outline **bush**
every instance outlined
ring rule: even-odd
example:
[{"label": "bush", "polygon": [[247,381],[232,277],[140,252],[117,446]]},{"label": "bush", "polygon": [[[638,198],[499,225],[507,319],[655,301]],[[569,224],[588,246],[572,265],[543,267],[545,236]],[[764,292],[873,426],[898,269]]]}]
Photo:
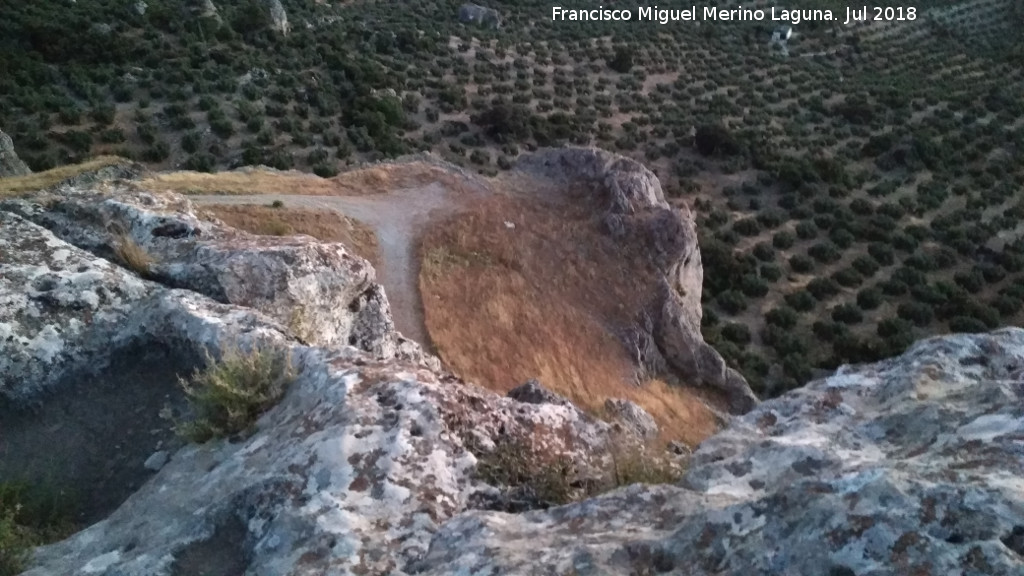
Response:
[{"label": "bush", "polygon": [[808,249],[808,254],[816,260],[823,263],[831,263],[841,259],[841,254],[838,247],[830,241],[826,241],[812,246]]},{"label": "bush", "polygon": [[859,291],[857,295],[857,305],[864,310],[873,310],[880,306],[882,299],[882,293],[877,288],[869,287]]},{"label": "bush", "polygon": [[897,308],[897,313],[898,317],[912,322],[918,326],[926,326],[932,322],[934,318],[934,313],[929,305],[917,302],[903,302]]},{"label": "bush", "polygon": [[698,152],[705,156],[735,156],[744,153],[744,147],[738,139],[723,126],[716,124],[705,124],[697,127],[694,139],[694,143]]},{"label": "bush", "polygon": [[749,329],[746,325],[738,323],[726,323],[721,329],[722,336],[728,340],[740,345],[748,344],[751,340],[751,335]]},{"label": "bush", "polygon": [[193,420],[177,424],[177,432],[191,441],[201,443],[218,437],[234,437],[247,432],[264,412],[278,402],[295,377],[290,356],[277,350],[254,349],[246,352],[239,349],[230,348],[223,351],[221,358],[216,361],[207,354],[207,367],[197,371],[189,378],[180,381],[194,413]]},{"label": "bush", "polygon": [[834,321],[841,322],[845,324],[856,324],[863,321],[863,315],[858,307],[850,304],[842,304],[833,308],[831,312],[831,316]]},{"label": "bush", "polygon": [[747,301],[743,294],[735,290],[728,290],[716,296],[716,300],[721,308],[726,312],[730,314],[736,314],[745,310],[748,305]]},{"label": "bush", "polygon": [[782,328],[788,329],[792,328],[796,325],[798,317],[797,313],[794,309],[787,306],[782,306],[771,310],[765,315],[766,324],[778,326]]},{"label": "bush", "polygon": [[805,255],[798,254],[791,257],[789,261],[790,268],[797,273],[808,273],[812,271],[814,267],[814,261]]},{"label": "bush", "polygon": [[839,293],[840,289],[839,285],[835,283],[832,279],[820,278],[815,278],[807,284],[807,291],[819,301],[832,297]]},{"label": "bush", "polygon": [[961,316],[952,317],[948,322],[949,328],[951,332],[962,333],[978,333],[988,331],[988,328],[984,322],[973,317]]},{"label": "bush", "polygon": [[784,250],[792,247],[795,242],[795,237],[793,233],[788,231],[783,230],[778,232],[773,236],[772,244],[776,249]]},{"label": "bush", "polygon": [[806,290],[800,290],[790,294],[788,294],[784,297],[785,303],[797,311],[804,312],[812,310],[816,304],[815,298]]}]

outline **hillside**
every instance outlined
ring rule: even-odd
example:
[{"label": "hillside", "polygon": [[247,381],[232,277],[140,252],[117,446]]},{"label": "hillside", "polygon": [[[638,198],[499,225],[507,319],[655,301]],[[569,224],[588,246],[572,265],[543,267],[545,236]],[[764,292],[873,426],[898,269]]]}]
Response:
[{"label": "hillside", "polygon": [[[101,154],[120,154],[159,169],[217,170],[255,163],[331,176],[351,164],[427,149],[454,163],[491,175],[509,168],[523,151],[558,144],[598,145],[643,161],[658,175],[671,201],[695,209],[706,258],[705,335],[762,395],[776,395],[844,362],[874,360],[900,352],[921,336],[1021,323],[1024,247],[1021,237],[1024,129],[1022,4],[1013,0],[940,1],[918,7],[913,20],[846,25],[802,22],[783,45],[771,42],[771,22],[667,23],[551,22],[547,5],[529,0],[496,4],[503,24],[496,29],[458,22],[458,3],[414,0],[399,10],[378,2],[283,1],[274,18],[268,4],[257,0],[136,2],[82,0],[68,4],[28,3],[7,6],[0,27],[0,126],[12,136],[19,154],[35,171]],[[834,3],[806,1],[796,7],[828,7]]]},{"label": "hillside", "polygon": [[[332,182],[262,169],[224,174],[223,185],[303,183],[321,195],[289,196],[282,204],[220,203],[239,194],[188,196],[165,187],[218,181],[188,173],[153,174],[123,160],[5,179],[0,201],[0,560],[0,574],[94,576],[289,575],[603,574],[1018,575],[1024,566],[1024,504],[1019,444],[1024,430],[1024,331],[1018,328],[927,339],[883,362],[854,366],[758,405],[700,336],[701,260],[691,213],[668,206],[655,175],[634,161],[599,150],[569,147],[529,154],[504,179],[484,180],[426,156],[354,171]],[[381,272],[394,273],[387,231],[330,210],[288,205],[293,199],[408,201],[411,194],[444,197],[446,183],[467,181],[482,185],[454,220],[445,212],[426,226],[420,279],[428,329],[441,359],[395,329],[394,305],[370,262],[355,253],[378,244]],[[654,300],[632,341],[645,356],[629,369],[677,380],[654,386],[612,378],[616,349],[587,347],[630,313],[625,289],[648,274],[662,286],[642,294]],[[539,357],[555,369],[510,390],[492,376],[514,374]],[[412,187],[363,196],[346,195],[358,182],[391,180]],[[453,303],[429,304],[430,296],[463,298],[467,315],[444,316]],[[699,392],[717,392],[738,415],[718,414]],[[504,337],[509,364],[504,371],[487,366],[501,357],[486,352]],[[288,228],[248,232],[227,225],[217,214],[255,228],[275,220]],[[581,356],[596,366],[576,381],[563,379]],[[725,427],[711,436],[694,407],[716,415]],[[622,393],[596,412],[591,396]],[[489,310],[518,328],[512,332],[485,317]],[[557,394],[542,384],[590,386]],[[661,411],[649,413],[638,405],[647,393]],[[452,294],[454,277],[474,291]],[[702,440],[693,453],[677,441]],[[682,398],[692,410],[671,412]],[[458,377],[446,362],[479,382]]]}]

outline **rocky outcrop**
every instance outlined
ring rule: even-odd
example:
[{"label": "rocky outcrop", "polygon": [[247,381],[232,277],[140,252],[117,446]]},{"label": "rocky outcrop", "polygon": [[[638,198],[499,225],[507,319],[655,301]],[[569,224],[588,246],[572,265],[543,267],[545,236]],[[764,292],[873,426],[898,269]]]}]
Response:
[{"label": "rocky outcrop", "polygon": [[933,575],[962,574],[998,576],[1020,575],[1024,567],[1024,408],[1024,329],[1006,329],[987,335],[957,335],[921,341],[901,357],[871,365],[842,368],[836,375],[758,406],[700,447],[681,486],[632,487],[596,499],[551,510],[516,515],[469,511],[448,522],[434,538],[423,565],[430,576],[465,572],[511,574],[734,574]]},{"label": "rocky outcrop", "polygon": [[285,9],[279,0],[265,0],[271,21],[273,29],[277,32],[283,35],[287,35],[290,30],[290,26]]},{"label": "rocky outcrop", "polygon": [[100,257],[119,261],[125,246],[139,247],[149,261],[142,275],[168,286],[187,289],[222,302],[253,308],[275,319],[292,334],[310,344],[355,346],[384,358],[417,353],[417,345],[395,334],[387,301],[368,262],[351,254],[342,244],[324,244],[307,237],[274,238],[246,235],[222,225],[197,218],[190,201],[180,196],[154,194],[134,187],[130,182],[109,183],[99,186],[74,182],[27,199],[0,202],[0,209],[15,213],[54,232],[59,238]]},{"label": "rocky outcrop", "polygon": [[[193,291],[168,288],[126,272],[17,215],[0,211],[0,328],[0,357],[5,395],[48,402],[42,386],[54,373],[98,369],[115,350],[134,344],[167,345],[217,357],[225,346],[287,350],[299,374],[280,404],[262,417],[253,434],[240,442],[219,441],[152,456],[138,465],[160,472],[106,519],[62,542],[38,549],[27,574],[147,576],[186,573],[242,558],[252,574],[408,574],[427,551],[432,536],[446,520],[468,508],[498,499],[500,491],[476,478],[474,450],[491,450],[506,438],[528,439],[536,451],[568,459],[584,470],[604,458],[612,427],[586,416],[572,405],[528,404],[464,384],[423,359],[381,358],[354,347],[309,348],[294,340],[283,325],[254,310],[216,302]],[[194,549],[205,547],[215,550],[198,567],[189,565]],[[179,199],[152,196],[153,207]],[[242,534],[237,540],[221,538],[232,529]],[[321,265],[330,270],[333,261],[325,257]],[[137,418],[130,412],[109,418]],[[357,276],[338,280],[360,283]]]},{"label": "rocky outcrop", "polygon": [[[181,278],[214,278],[192,286],[224,285],[221,276],[182,273],[211,254],[243,254],[253,268],[272,271],[280,260],[303,265],[305,250],[324,250],[318,268],[306,272],[304,283],[289,275],[257,276],[288,292],[324,279],[361,285],[366,278],[348,270],[330,246],[303,238],[306,248],[284,242],[285,252],[214,223],[195,221],[184,198],[144,192],[126,183],[95,182],[85,189],[68,186],[0,207],[0,389],[6,397],[46,402],[49,373],[96,369],[116,350],[140,344],[218,355],[225,346],[286,350],[298,374],[280,403],[264,414],[246,437],[143,454],[137,464],[154,476],[106,518],[63,541],[35,549],[26,576],[164,576],[199,573],[227,565],[222,573],[277,575],[622,574],[882,575],[899,574],[1017,576],[1024,564],[1024,329],[1005,329],[988,334],[948,336],[921,341],[900,357],[875,364],[842,368],[833,376],[758,405],[699,447],[679,485],[633,485],[575,504],[519,513],[501,512],[503,489],[487,484],[478,469],[511,439],[526,440],[536,455],[571,464],[569,474],[582,482],[608,459],[616,427],[588,417],[531,381],[505,398],[457,380],[421,354],[385,356],[338,340],[328,347],[303,345],[262,299],[267,311],[214,300],[200,290],[168,287],[169,268],[143,279],[102,257],[109,223],[159,256],[153,268],[176,261]],[[620,181],[622,207],[635,206],[632,217],[652,215],[642,202],[652,189],[643,172]],[[626,403],[612,403],[622,429],[643,428],[644,415]],[[668,263],[680,252],[674,233],[663,240]],[[138,414],[109,413],[128,422]],[[230,257],[212,263],[230,269]]]},{"label": "rocky outcrop", "polygon": [[458,12],[458,17],[460,22],[473,24],[484,27],[496,29],[501,27],[502,20],[500,15],[495,9],[486,7],[471,3],[467,3],[460,6]]},{"label": "rocky outcrop", "polygon": [[0,178],[7,177],[24,175],[30,173],[28,166],[18,157],[14,149],[14,145],[12,139],[0,129]]},{"label": "rocky outcrop", "polygon": [[664,276],[661,290],[629,339],[646,372],[656,375],[667,375],[680,382],[707,386],[725,394],[732,413],[742,414],[753,408],[758,402],[744,378],[735,370],[727,366],[720,354],[704,341],[701,332],[703,271],[694,218],[688,209],[671,207],[665,200],[660,182],[654,173],[636,161],[598,149],[588,148],[561,148],[546,150],[522,158],[517,166],[526,172],[565,182],[592,182],[599,197],[596,202],[604,212],[604,223],[609,233],[619,238],[630,234],[640,237]]},{"label": "rocky outcrop", "polygon": [[610,398],[605,401],[605,409],[610,419],[617,422],[635,437],[647,440],[652,440],[658,436],[659,428],[653,417],[641,407],[630,401],[622,399]]}]

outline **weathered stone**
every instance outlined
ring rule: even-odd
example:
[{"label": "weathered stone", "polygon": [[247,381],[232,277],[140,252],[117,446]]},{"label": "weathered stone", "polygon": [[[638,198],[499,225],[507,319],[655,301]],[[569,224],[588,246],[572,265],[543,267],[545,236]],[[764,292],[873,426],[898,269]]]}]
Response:
[{"label": "weathered stone", "polygon": [[265,0],[266,4],[272,24],[273,29],[277,32],[283,35],[287,35],[290,30],[290,25],[288,21],[286,12],[280,0]]},{"label": "weathered stone", "polygon": [[653,172],[634,160],[593,148],[560,148],[545,150],[520,158],[519,169],[557,181],[594,183],[599,208],[605,211],[604,221],[610,234],[619,237],[634,234],[643,239],[651,258],[664,274],[664,282],[651,307],[638,322],[637,328],[625,335],[626,345],[636,350],[643,376],[666,373],[673,380],[690,385],[702,385],[724,392],[731,413],[742,414],[757,405],[757,399],[742,375],[727,366],[718,352],[704,341],[701,332],[703,271],[694,217],[686,207],[674,208],[665,200],[659,180]]},{"label": "weathered stone", "polygon": [[165,466],[169,459],[169,452],[161,450],[153,453],[144,463],[143,465],[147,470],[158,471]]},{"label": "weathered stone", "polygon": [[617,421],[635,437],[649,440],[657,437],[659,432],[658,424],[649,413],[635,403],[622,399],[609,398],[605,402],[605,408],[611,418]]},{"label": "weathered stone", "polygon": [[549,404],[567,406],[572,405],[569,400],[547,389],[536,379],[530,379],[523,384],[511,390],[507,393],[508,397],[520,402],[531,404]]},{"label": "weathered stone", "polygon": [[990,334],[948,336],[921,341],[901,357],[871,365],[842,368],[836,375],[762,404],[701,445],[681,486],[631,487],[592,500],[555,509],[515,515],[490,512],[467,512],[445,523],[421,565],[425,574],[481,573],[622,574],[630,573],[717,574],[854,574],[861,575],[934,574],[1019,575],[1024,567],[1020,536],[1024,531],[1024,407],[1024,329],[1005,329]]},{"label": "weathered stone", "polygon": [[458,12],[458,17],[461,22],[474,24],[495,29],[500,28],[502,21],[500,14],[494,9],[471,3],[460,5]]},{"label": "weathered stone", "polygon": [[13,141],[7,134],[0,130],[0,178],[7,177],[25,175],[31,172],[28,167],[18,156],[15,151]]},{"label": "weathered stone", "polygon": [[410,350],[410,344],[394,332],[388,303],[369,263],[349,252],[343,245],[321,243],[304,236],[281,238],[249,235],[198,218],[190,202],[179,195],[147,193],[127,183],[105,185],[65,186],[27,200],[0,201],[0,209],[9,210],[53,231],[61,239],[100,256],[116,259],[117,246],[128,240],[142,248],[153,260],[145,276],[168,286],[189,289],[219,301],[254,308],[274,318],[296,336],[311,344],[355,346],[383,357],[391,357],[402,350]]}]

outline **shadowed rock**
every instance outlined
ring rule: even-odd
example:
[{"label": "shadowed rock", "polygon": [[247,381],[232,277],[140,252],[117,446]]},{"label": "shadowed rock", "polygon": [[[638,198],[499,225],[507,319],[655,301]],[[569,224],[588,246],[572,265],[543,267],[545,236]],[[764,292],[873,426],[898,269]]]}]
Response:
[{"label": "shadowed rock", "polygon": [[31,172],[28,167],[17,155],[14,149],[14,145],[12,139],[0,129],[0,178],[5,177],[18,176],[28,174]]},{"label": "shadowed rock", "polygon": [[609,234],[620,238],[632,234],[644,239],[649,256],[656,262],[663,275],[662,288],[630,339],[646,372],[653,375],[666,374],[678,382],[709,387],[724,393],[732,413],[743,414],[757,405],[757,399],[743,377],[735,370],[727,366],[719,353],[704,341],[701,332],[703,271],[694,218],[688,209],[671,207],[665,200],[660,182],[654,173],[636,161],[595,148],[560,148],[546,150],[521,158],[517,166],[523,170],[566,182],[590,182],[601,197],[597,200],[599,209],[605,211],[604,220]]},{"label": "shadowed rock", "polygon": [[471,3],[460,5],[458,12],[458,17],[461,22],[474,24],[485,27],[496,29],[500,27],[502,22],[500,14],[494,9]]}]

